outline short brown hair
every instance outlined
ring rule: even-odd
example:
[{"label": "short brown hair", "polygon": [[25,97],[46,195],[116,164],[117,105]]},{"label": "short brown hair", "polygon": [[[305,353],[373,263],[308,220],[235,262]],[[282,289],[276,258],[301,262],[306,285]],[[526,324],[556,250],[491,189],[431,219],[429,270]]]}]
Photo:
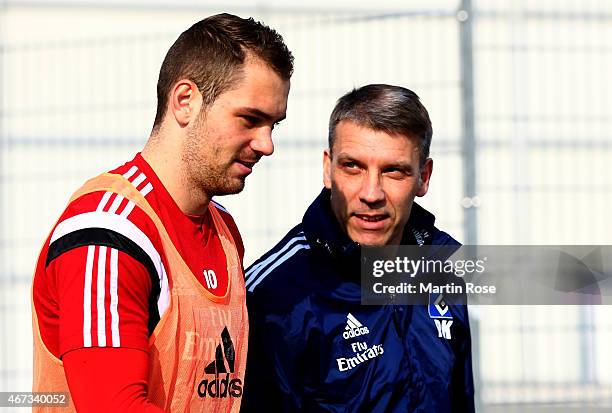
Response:
[{"label": "short brown hair", "polygon": [[420,168],[424,165],[429,153],[432,136],[432,125],[427,111],[420,101],[419,97],[412,91],[403,87],[383,84],[370,84],[349,92],[339,99],[330,117],[328,135],[329,150],[331,154],[335,138],[335,131],[339,122],[347,120],[376,131],[382,131],[388,133],[394,133],[417,139],[420,156]]},{"label": "short brown hair", "polygon": [[157,109],[153,129],[158,128],[165,115],[170,90],[175,83],[181,79],[190,79],[195,83],[203,96],[205,106],[212,104],[220,94],[227,90],[239,79],[240,70],[244,64],[248,51],[271,67],[282,79],[289,80],[293,72],[293,57],[280,35],[274,30],[252,18],[244,19],[234,15],[223,13],[206,18],[196,23],[180,35],[168,51],[161,67],[157,87]]}]

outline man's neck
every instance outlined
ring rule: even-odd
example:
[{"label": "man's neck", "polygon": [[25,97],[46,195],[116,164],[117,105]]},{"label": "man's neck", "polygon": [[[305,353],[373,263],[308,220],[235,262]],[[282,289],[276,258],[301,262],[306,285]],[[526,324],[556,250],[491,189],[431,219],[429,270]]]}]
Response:
[{"label": "man's neck", "polygon": [[166,189],[183,213],[191,215],[203,215],[206,211],[211,198],[189,178],[188,170],[182,158],[180,148],[167,143],[173,140],[157,135],[152,135],[143,149],[141,155],[154,171]]}]

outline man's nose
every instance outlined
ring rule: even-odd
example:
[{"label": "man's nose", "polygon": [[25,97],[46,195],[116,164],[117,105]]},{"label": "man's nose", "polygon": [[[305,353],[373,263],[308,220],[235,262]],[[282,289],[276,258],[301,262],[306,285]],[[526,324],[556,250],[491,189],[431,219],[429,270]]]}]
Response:
[{"label": "man's nose", "polygon": [[371,174],[369,173],[364,176],[359,196],[363,203],[372,204],[378,203],[384,200],[385,194],[382,186],[381,177],[377,174]]},{"label": "man's nose", "polygon": [[271,132],[271,128],[263,127],[258,130],[256,135],[251,142],[251,148],[256,152],[263,156],[267,156],[271,155],[274,151],[274,145],[272,139]]}]

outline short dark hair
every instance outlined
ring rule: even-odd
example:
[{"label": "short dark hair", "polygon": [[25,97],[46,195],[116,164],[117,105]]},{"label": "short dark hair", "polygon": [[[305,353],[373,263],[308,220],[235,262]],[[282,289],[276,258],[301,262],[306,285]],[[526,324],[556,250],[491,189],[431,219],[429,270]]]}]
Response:
[{"label": "short dark hair", "polygon": [[153,129],[158,128],[166,113],[170,88],[181,79],[191,79],[203,95],[205,107],[213,103],[220,94],[230,89],[239,78],[248,52],[264,62],[284,80],[289,80],[293,72],[293,56],[285,44],[281,35],[274,30],[252,18],[244,19],[234,15],[224,13],[211,16],[196,23],[181,34],[168,51],[161,67],[157,87],[157,109]]},{"label": "short dark hair", "polygon": [[337,102],[329,121],[328,141],[330,153],[333,147],[337,125],[343,120],[347,120],[376,131],[383,131],[387,133],[400,134],[408,137],[417,139],[420,153],[420,168],[424,165],[429,155],[429,150],[433,132],[430,119],[427,111],[420,101],[419,97],[412,91],[403,87],[383,84],[370,84],[351,91],[340,98]]}]

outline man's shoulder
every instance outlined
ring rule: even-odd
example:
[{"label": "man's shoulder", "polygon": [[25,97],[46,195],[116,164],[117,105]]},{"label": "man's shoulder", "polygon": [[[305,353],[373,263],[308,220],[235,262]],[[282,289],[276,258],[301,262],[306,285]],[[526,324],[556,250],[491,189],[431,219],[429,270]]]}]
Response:
[{"label": "man's shoulder", "polygon": [[[136,207],[133,202],[127,199],[122,195],[115,193],[111,187],[104,190],[88,192],[70,201],[61,216],[60,221],[82,214],[103,212],[130,219],[137,218],[132,214]],[[107,172],[107,174],[120,175],[129,182],[148,200],[155,197],[156,193],[151,180],[137,165],[135,158]],[[101,175],[90,178],[90,182],[100,177]]]},{"label": "man's shoulder", "polygon": [[305,235],[301,223],[287,233],[276,245],[257,260],[245,271],[247,294],[251,295],[257,292],[259,294],[270,287],[276,291],[286,287],[288,283],[298,278],[305,269],[306,260],[311,247]]},{"label": "man's shoulder", "polygon": [[[114,245],[119,242],[127,250],[139,249],[154,259],[158,259],[161,246],[159,231],[151,218],[132,201],[109,189],[86,193],[70,201],[60,216],[52,231],[48,241],[51,251],[56,251],[55,255],[82,245]],[[147,198],[154,196],[152,186],[145,176],[140,176],[129,162],[109,173],[119,173],[127,179]],[[62,246],[56,252],[57,246]]]},{"label": "man's shoulder", "polygon": [[111,190],[101,190],[85,194],[71,201],[63,211],[54,230],[57,231],[58,226],[69,227],[72,231],[81,228],[102,228],[134,234],[138,230],[150,235],[157,233],[157,229],[150,217],[132,201]]}]

